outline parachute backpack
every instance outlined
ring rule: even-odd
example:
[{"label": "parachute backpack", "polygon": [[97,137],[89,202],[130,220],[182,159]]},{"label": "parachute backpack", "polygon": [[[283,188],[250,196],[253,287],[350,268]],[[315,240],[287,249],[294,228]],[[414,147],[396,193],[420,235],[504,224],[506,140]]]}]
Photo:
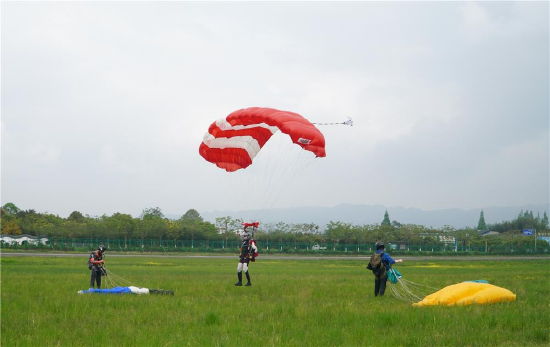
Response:
[{"label": "parachute backpack", "polygon": [[87,264],[89,270],[92,270],[93,267],[92,260],[94,257],[94,252],[96,251],[92,251],[89,256]]},{"label": "parachute backpack", "polygon": [[385,252],[380,252],[382,253],[374,253],[371,257],[367,266],[367,270],[372,270],[375,275],[380,275],[384,272],[385,268],[384,264],[382,262],[382,257],[384,253]]}]

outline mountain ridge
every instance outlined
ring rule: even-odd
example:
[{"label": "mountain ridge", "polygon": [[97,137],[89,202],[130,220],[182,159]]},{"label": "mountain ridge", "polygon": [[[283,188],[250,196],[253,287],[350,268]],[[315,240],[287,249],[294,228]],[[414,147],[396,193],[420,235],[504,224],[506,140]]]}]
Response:
[{"label": "mountain ridge", "polygon": [[[438,228],[448,225],[455,228],[476,227],[479,220],[480,212],[484,211],[484,217],[487,224],[492,224],[515,219],[522,210],[532,211],[535,216],[540,212],[541,218],[545,211],[548,215],[549,205],[498,206],[470,209],[453,208],[434,210],[428,210],[399,206],[389,207],[379,204],[374,205],[358,204],[340,204],[332,207],[319,207],[311,206],[258,210],[236,211],[227,210],[199,211],[204,220],[214,223],[216,218],[229,216],[234,219],[240,218],[245,221],[252,220],[257,220],[263,223],[274,223],[283,222],[288,224],[313,223],[323,227],[331,221],[336,222],[350,223],[355,225],[374,224],[380,224],[383,219],[385,211],[388,211],[391,222],[396,221],[402,224],[415,224]],[[176,219],[182,217],[169,213],[166,217]]]}]

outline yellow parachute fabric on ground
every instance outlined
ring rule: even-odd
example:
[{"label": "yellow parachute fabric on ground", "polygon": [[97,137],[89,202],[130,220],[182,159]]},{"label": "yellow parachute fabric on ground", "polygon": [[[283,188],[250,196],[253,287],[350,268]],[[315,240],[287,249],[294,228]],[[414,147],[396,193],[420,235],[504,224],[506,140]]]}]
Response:
[{"label": "yellow parachute fabric on ground", "polygon": [[461,305],[466,306],[474,304],[481,305],[502,302],[516,301],[516,295],[507,289],[486,283],[464,282],[448,286],[436,292],[425,297],[422,301],[413,304],[413,306],[430,306],[437,305],[444,306]]}]

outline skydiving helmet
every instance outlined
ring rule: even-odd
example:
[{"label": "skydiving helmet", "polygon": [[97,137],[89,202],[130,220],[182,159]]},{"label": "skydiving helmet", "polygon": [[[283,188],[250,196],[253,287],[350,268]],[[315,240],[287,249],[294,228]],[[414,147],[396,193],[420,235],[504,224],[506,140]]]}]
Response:
[{"label": "skydiving helmet", "polygon": [[385,247],[384,243],[381,241],[379,241],[375,243],[375,246],[376,250],[380,249]]},{"label": "skydiving helmet", "polygon": [[105,246],[101,245],[98,247],[98,251],[102,254],[105,252],[106,248]]}]

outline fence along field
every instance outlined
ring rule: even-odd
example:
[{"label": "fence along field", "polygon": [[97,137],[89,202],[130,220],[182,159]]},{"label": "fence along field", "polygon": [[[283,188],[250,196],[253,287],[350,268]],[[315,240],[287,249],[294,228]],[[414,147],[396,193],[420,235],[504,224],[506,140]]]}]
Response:
[{"label": "fence along field", "polygon": [[468,280],[483,279],[517,293],[516,302],[486,306],[416,308],[391,296],[389,290],[383,298],[373,298],[373,275],[365,269],[364,260],[262,260],[261,256],[250,268],[253,287],[235,287],[237,259],[118,257],[107,256],[107,268],[138,285],[175,290],[175,296],[139,296],[77,295],[77,290],[86,289],[90,281],[85,258],[2,257],[2,311],[1,346],[61,346],[102,344],[108,346],[183,346],[187,345],[236,346],[244,343],[265,346],[425,346],[547,346],[549,342],[549,290],[550,260],[517,260],[472,262],[462,260],[429,262],[412,260],[398,265],[398,269],[408,280],[438,288]]},{"label": "fence along field", "polygon": [[[240,240],[178,240],[140,239],[74,238],[51,237],[34,242],[12,243],[2,242],[2,249],[26,250],[87,252],[93,250],[100,244],[104,245],[112,252],[152,252],[175,253],[198,252],[229,253],[237,252],[241,244]],[[479,245],[472,245],[455,242],[428,242],[420,243],[398,242],[387,242],[387,248],[394,254],[406,255],[455,254],[485,254],[514,255],[529,255],[536,254],[545,255],[550,253],[550,248],[546,241],[539,240],[538,248],[533,236],[533,242],[519,245],[514,244],[498,245],[491,244]],[[374,249],[374,243],[323,243],[283,242],[266,239],[260,239],[257,243],[263,254],[279,254],[283,253],[300,254],[359,254],[366,255],[372,253]]]}]

